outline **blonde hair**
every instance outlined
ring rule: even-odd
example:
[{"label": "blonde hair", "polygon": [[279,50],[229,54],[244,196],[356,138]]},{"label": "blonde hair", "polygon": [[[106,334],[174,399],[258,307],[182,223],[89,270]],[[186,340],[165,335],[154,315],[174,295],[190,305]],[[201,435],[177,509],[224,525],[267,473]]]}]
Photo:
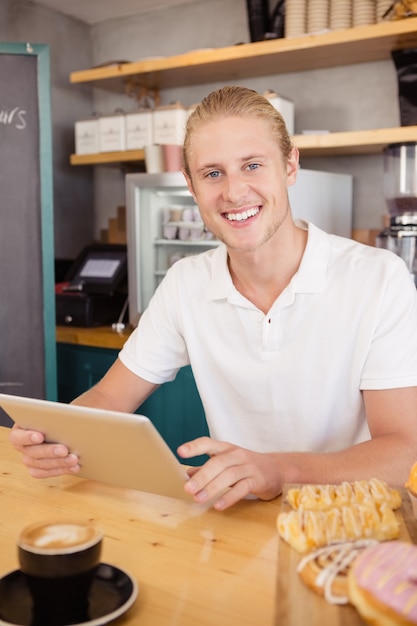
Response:
[{"label": "blonde hair", "polygon": [[284,161],[287,162],[292,148],[291,140],[284,121],[281,115],[273,106],[267,98],[248,88],[236,86],[226,86],[212,92],[203,99],[190,116],[187,122],[183,150],[183,160],[185,173],[190,177],[189,161],[192,149],[191,145],[194,133],[202,126],[214,120],[229,117],[248,117],[263,119],[270,123],[271,134],[281,149]]}]

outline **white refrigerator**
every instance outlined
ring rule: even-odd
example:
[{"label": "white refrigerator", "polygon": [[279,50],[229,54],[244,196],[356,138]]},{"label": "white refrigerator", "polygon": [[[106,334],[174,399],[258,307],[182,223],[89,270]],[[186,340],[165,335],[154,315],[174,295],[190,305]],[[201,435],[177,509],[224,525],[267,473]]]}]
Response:
[{"label": "white refrigerator", "polygon": [[[182,173],[178,172],[159,174],[127,174],[126,179],[126,197],[128,264],[129,322],[135,325],[141,312],[145,309],[151,297],[170,265],[183,256],[199,253],[219,244],[205,228],[193,199],[187,188]],[[351,237],[352,229],[352,176],[348,175],[300,169],[296,184],[288,188],[293,217],[302,218],[312,222],[325,231],[342,236]]]}]

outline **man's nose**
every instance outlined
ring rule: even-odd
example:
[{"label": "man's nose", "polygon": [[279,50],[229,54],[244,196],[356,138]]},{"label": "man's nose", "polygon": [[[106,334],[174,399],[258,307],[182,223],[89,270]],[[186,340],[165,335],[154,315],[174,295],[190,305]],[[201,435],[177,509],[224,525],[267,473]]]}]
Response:
[{"label": "man's nose", "polygon": [[247,187],[247,183],[245,182],[243,174],[239,172],[235,173],[229,173],[225,176],[224,180],[224,184],[223,193],[225,200],[231,203],[236,204],[242,198],[246,197]]}]

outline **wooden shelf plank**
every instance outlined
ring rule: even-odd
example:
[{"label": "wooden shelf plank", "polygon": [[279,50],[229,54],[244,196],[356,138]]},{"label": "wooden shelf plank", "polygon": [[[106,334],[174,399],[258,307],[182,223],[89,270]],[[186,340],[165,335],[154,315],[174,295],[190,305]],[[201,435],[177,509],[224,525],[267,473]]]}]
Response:
[{"label": "wooden shelf plank", "polygon": [[219,81],[231,81],[256,76],[276,74],[381,60],[390,58],[391,50],[417,47],[417,17],[400,20],[293,38],[284,38],[238,45],[209,50],[198,50],[175,56],[158,59],[137,61],[130,63],[118,63],[71,73],[70,78],[71,83],[91,83],[95,86],[123,93],[129,86],[153,88],[166,88],[178,86],[187,86]]},{"label": "wooden shelf plank", "polygon": [[129,150],[131,151],[115,152],[110,152],[94,154],[85,154],[81,155],[77,154],[72,154],[70,157],[70,161],[71,165],[80,165],[103,164],[129,162],[144,162],[144,150]]},{"label": "wooden shelf plank", "polygon": [[299,148],[301,156],[336,156],[345,155],[378,154],[389,144],[394,143],[413,142],[417,141],[417,126],[407,126],[396,128],[365,130],[312,135],[297,135],[293,137],[294,144]]},{"label": "wooden shelf plank", "polygon": [[[384,147],[391,143],[417,142],[417,126],[405,126],[405,127],[342,132],[311,135],[293,135],[293,142],[299,148],[301,156],[333,156],[367,154],[376,154],[381,153]],[[143,150],[81,155],[71,154],[70,161],[72,165],[91,165],[143,161],[144,157]]]}]

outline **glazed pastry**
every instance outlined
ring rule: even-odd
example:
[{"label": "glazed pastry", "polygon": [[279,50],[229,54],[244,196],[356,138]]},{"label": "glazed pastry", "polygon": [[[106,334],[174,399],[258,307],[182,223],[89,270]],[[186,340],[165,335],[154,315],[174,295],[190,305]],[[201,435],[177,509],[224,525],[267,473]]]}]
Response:
[{"label": "glazed pastry", "polygon": [[412,495],[417,496],[417,461],[412,467],[410,471],[409,477],[406,483],[405,482],[405,486]]},{"label": "glazed pastry", "polygon": [[394,539],[399,536],[399,523],[394,512],[389,505],[354,504],[350,506],[337,507],[322,511],[300,509],[287,512],[282,512],[278,515],[277,524],[279,536],[300,553],[305,553],[319,547],[339,542],[352,541],[360,539],[375,539],[379,541]]},{"label": "glazed pastry", "polygon": [[[295,509],[302,507],[305,509],[318,510],[325,510],[336,506],[348,506],[354,503],[360,504],[375,503],[387,503],[394,509],[401,507],[401,495],[399,491],[391,488],[384,482],[378,479],[374,478],[368,481],[364,480],[350,483],[346,481],[339,485],[303,485],[302,487],[289,489],[287,496],[287,502]],[[416,469],[416,490],[417,488],[417,467]]]},{"label": "glazed pastry", "polygon": [[350,601],[357,609],[361,616],[367,623],[382,626],[396,626],[400,624],[406,626],[417,624],[417,546],[400,541],[391,541],[368,548],[359,555],[353,564],[348,575],[348,582]]},{"label": "glazed pastry", "polygon": [[297,571],[304,583],[311,589],[320,595],[324,597],[327,602],[340,605],[349,603],[348,582],[348,572],[353,562],[362,551],[369,547],[378,543],[376,540],[366,539],[352,542],[348,542],[321,547],[308,554],[301,559],[297,567]]}]

